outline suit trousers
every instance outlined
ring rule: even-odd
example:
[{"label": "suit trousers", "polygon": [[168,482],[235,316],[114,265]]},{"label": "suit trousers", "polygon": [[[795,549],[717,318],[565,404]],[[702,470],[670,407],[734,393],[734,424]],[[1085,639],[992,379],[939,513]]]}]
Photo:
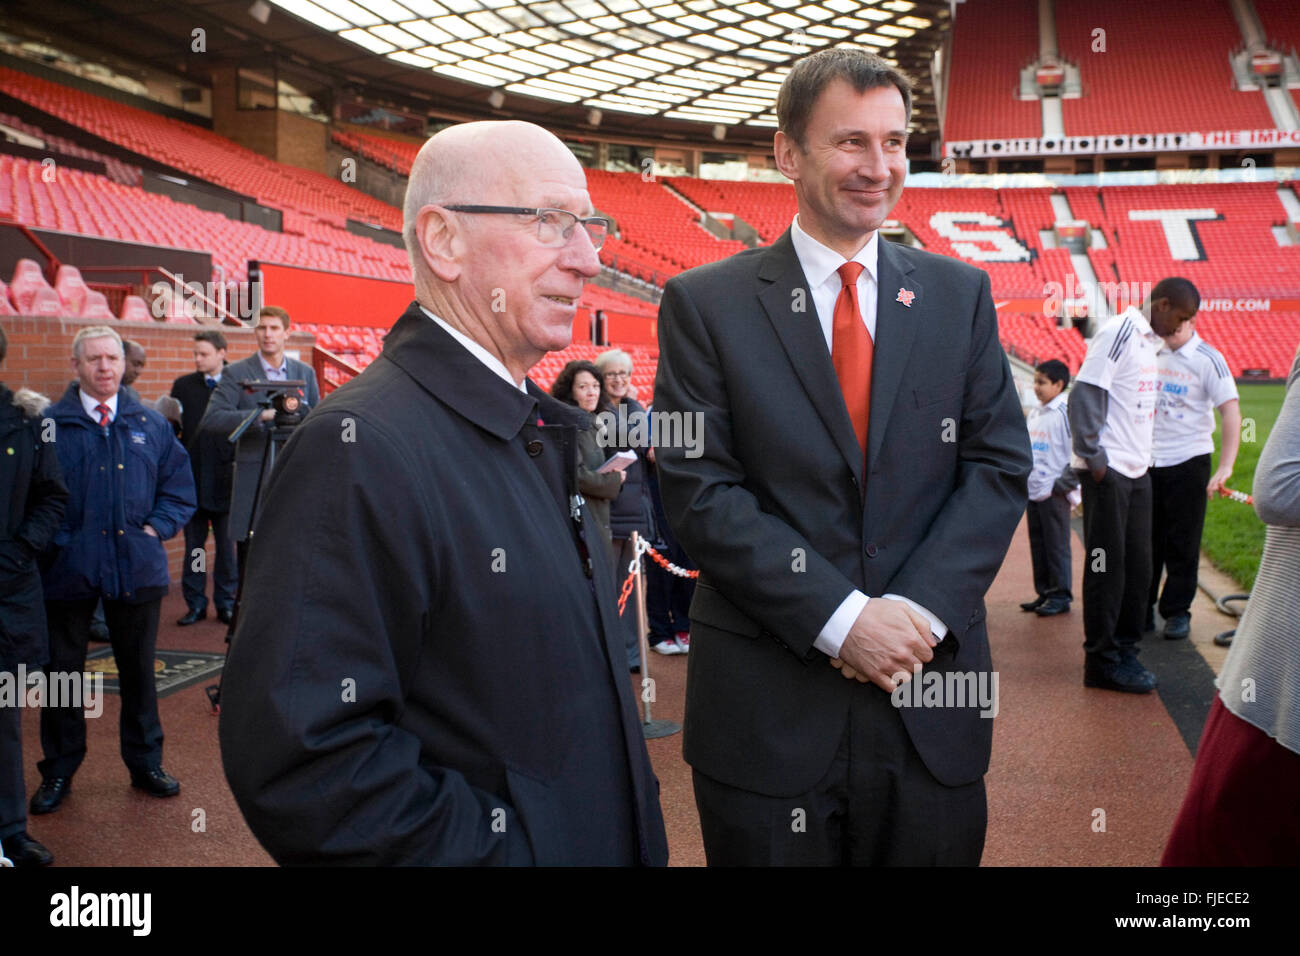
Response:
[{"label": "suit trousers", "polygon": [[911,741],[898,708],[893,705],[891,695],[871,684],[857,688],[839,747],[827,773],[811,791],[789,797],[772,797],[729,786],[694,770],[693,780],[707,862],[711,866],[977,866],[982,855],[988,819],[984,779],[958,787],[943,786],[930,774]]},{"label": "suit trousers", "polygon": [[[0,706],[0,840],[26,829],[27,809],[24,780],[21,726],[21,715],[23,708],[16,706]],[[25,688],[17,688],[19,694],[25,694]]]},{"label": "suit trousers", "polygon": [[214,538],[215,566],[213,570],[213,603],[219,611],[230,611],[234,607],[238,582],[235,548],[229,534],[229,512],[215,512],[199,509],[184,528],[186,555],[183,563],[182,588],[187,608],[204,614],[207,607],[206,589],[207,571],[194,571],[194,550],[204,550],[210,526]]},{"label": "suit trousers", "polygon": [[[1211,455],[1207,453],[1173,466],[1150,469],[1152,488],[1152,572],[1148,605],[1158,605],[1161,616],[1167,618],[1188,613],[1196,592],[1201,540],[1207,505],[1206,489],[1211,471]],[[1162,595],[1160,590],[1162,569],[1168,571]]]},{"label": "suit trousers", "polygon": [[[121,757],[130,771],[142,772],[161,764],[163,733],[158,713],[154,664],[161,599],[137,605],[104,599],[104,608],[121,689],[121,709],[119,727]],[[41,712],[41,740],[44,757],[37,765],[43,778],[73,776],[86,754],[85,713],[81,707],[46,707]],[[46,601],[51,656],[48,672],[84,672],[89,622],[97,598],[89,598],[78,601]]]},{"label": "suit trousers", "polygon": [[1125,656],[1135,656],[1142,634],[1151,573],[1151,481],[1149,473],[1133,480],[1109,468],[1099,484],[1087,470],[1077,470],[1081,483],[1085,553],[1083,585],[1085,656],[1088,664],[1119,663]]},{"label": "suit trousers", "polygon": [[1070,505],[1065,497],[1055,493],[1041,501],[1029,501],[1026,511],[1035,589],[1038,596],[1061,595],[1072,599],[1072,573],[1070,526]]}]

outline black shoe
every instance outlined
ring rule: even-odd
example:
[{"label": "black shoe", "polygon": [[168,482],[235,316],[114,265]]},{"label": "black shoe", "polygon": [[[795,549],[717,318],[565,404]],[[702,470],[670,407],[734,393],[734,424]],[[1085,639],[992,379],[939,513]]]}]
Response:
[{"label": "black shoe", "polygon": [[1048,600],[1044,595],[1039,595],[1035,600],[1028,602],[1024,602],[1019,605],[1022,611],[1031,612],[1035,611]]},{"label": "black shoe", "polygon": [[160,767],[155,767],[143,772],[131,772],[131,783],[132,787],[144,790],[153,796],[162,798],[176,796],[180,790],[180,783],[169,775]]},{"label": "black shoe", "polygon": [[232,624],[234,618],[233,609],[218,609],[216,615],[218,622],[228,626]]},{"label": "black shoe", "polygon": [[1070,600],[1065,597],[1054,596],[1047,599],[1035,612],[1039,616],[1052,616],[1068,612],[1070,608]]},{"label": "black shoe", "polygon": [[70,789],[71,777],[55,777],[44,779],[30,803],[29,809],[34,816],[53,812],[58,809],[63,799]]},{"label": "black shoe", "polygon": [[0,851],[17,867],[31,867],[48,865],[53,862],[53,856],[47,848],[32,838],[24,830],[0,840]]},{"label": "black shoe", "polygon": [[182,627],[192,625],[206,618],[206,608],[201,610],[190,608],[183,617],[177,620],[177,625]]},{"label": "black shoe", "polygon": [[112,641],[106,625],[100,624],[92,623],[89,630],[89,638],[91,642],[108,643]]},{"label": "black shoe", "polygon": [[1166,640],[1176,640],[1188,638],[1190,633],[1190,614],[1185,613],[1175,615],[1166,620],[1163,635]]},{"label": "black shoe", "polygon": [[1157,687],[1157,681],[1154,675],[1137,662],[1136,657],[1131,657],[1117,664],[1085,665],[1084,686],[1124,692],[1142,694],[1149,693]]},{"label": "black shoe", "polygon": [[1150,606],[1147,609],[1144,620],[1144,633],[1148,633],[1154,631],[1156,627],[1154,607]]}]

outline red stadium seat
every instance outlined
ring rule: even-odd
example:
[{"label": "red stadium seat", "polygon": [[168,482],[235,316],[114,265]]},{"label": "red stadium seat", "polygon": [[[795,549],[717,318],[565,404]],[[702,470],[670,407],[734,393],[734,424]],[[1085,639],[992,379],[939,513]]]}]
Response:
[{"label": "red stadium seat", "polygon": [[151,321],[153,317],[146,302],[142,297],[135,295],[127,295],[124,300],[120,318],[125,321]]},{"label": "red stadium seat", "polygon": [[90,291],[77,268],[69,265],[60,265],[54,286],[69,314],[76,315],[83,314],[84,304]]},{"label": "red stadium seat", "polygon": [[102,293],[88,289],[84,296],[80,316],[82,318],[101,320],[112,320],[116,318],[109,306],[106,298]]},{"label": "red stadium seat", "polygon": [[59,316],[67,313],[58,294],[52,287],[47,285],[37,288],[29,300],[29,304],[21,310],[23,314],[42,316]]}]

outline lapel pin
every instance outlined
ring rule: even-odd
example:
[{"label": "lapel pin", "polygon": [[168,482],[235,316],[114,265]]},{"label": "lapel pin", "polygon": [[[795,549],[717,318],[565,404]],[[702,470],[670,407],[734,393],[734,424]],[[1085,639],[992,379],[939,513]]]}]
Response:
[{"label": "lapel pin", "polygon": [[906,307],[910,308],[915,297],[915,293],[904,288],[900,288],[897,296],[896,301],[901,303]]}]

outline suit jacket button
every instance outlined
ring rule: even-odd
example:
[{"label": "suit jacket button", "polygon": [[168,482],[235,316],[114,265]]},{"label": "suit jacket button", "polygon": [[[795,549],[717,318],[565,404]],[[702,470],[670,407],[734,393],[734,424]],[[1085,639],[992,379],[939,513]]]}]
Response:
[{"label": "suit jacket button", "polygon": [[528,454],[532,457],[537,457],[542,453],[543,445],[540,440],[532,440],[527,443],[526,448]]},{"label": "suit jacket button", "polygon": [[873,542],[865,546],[865,552],[868,557],[873,558],[877,555],[877,548]]}]

